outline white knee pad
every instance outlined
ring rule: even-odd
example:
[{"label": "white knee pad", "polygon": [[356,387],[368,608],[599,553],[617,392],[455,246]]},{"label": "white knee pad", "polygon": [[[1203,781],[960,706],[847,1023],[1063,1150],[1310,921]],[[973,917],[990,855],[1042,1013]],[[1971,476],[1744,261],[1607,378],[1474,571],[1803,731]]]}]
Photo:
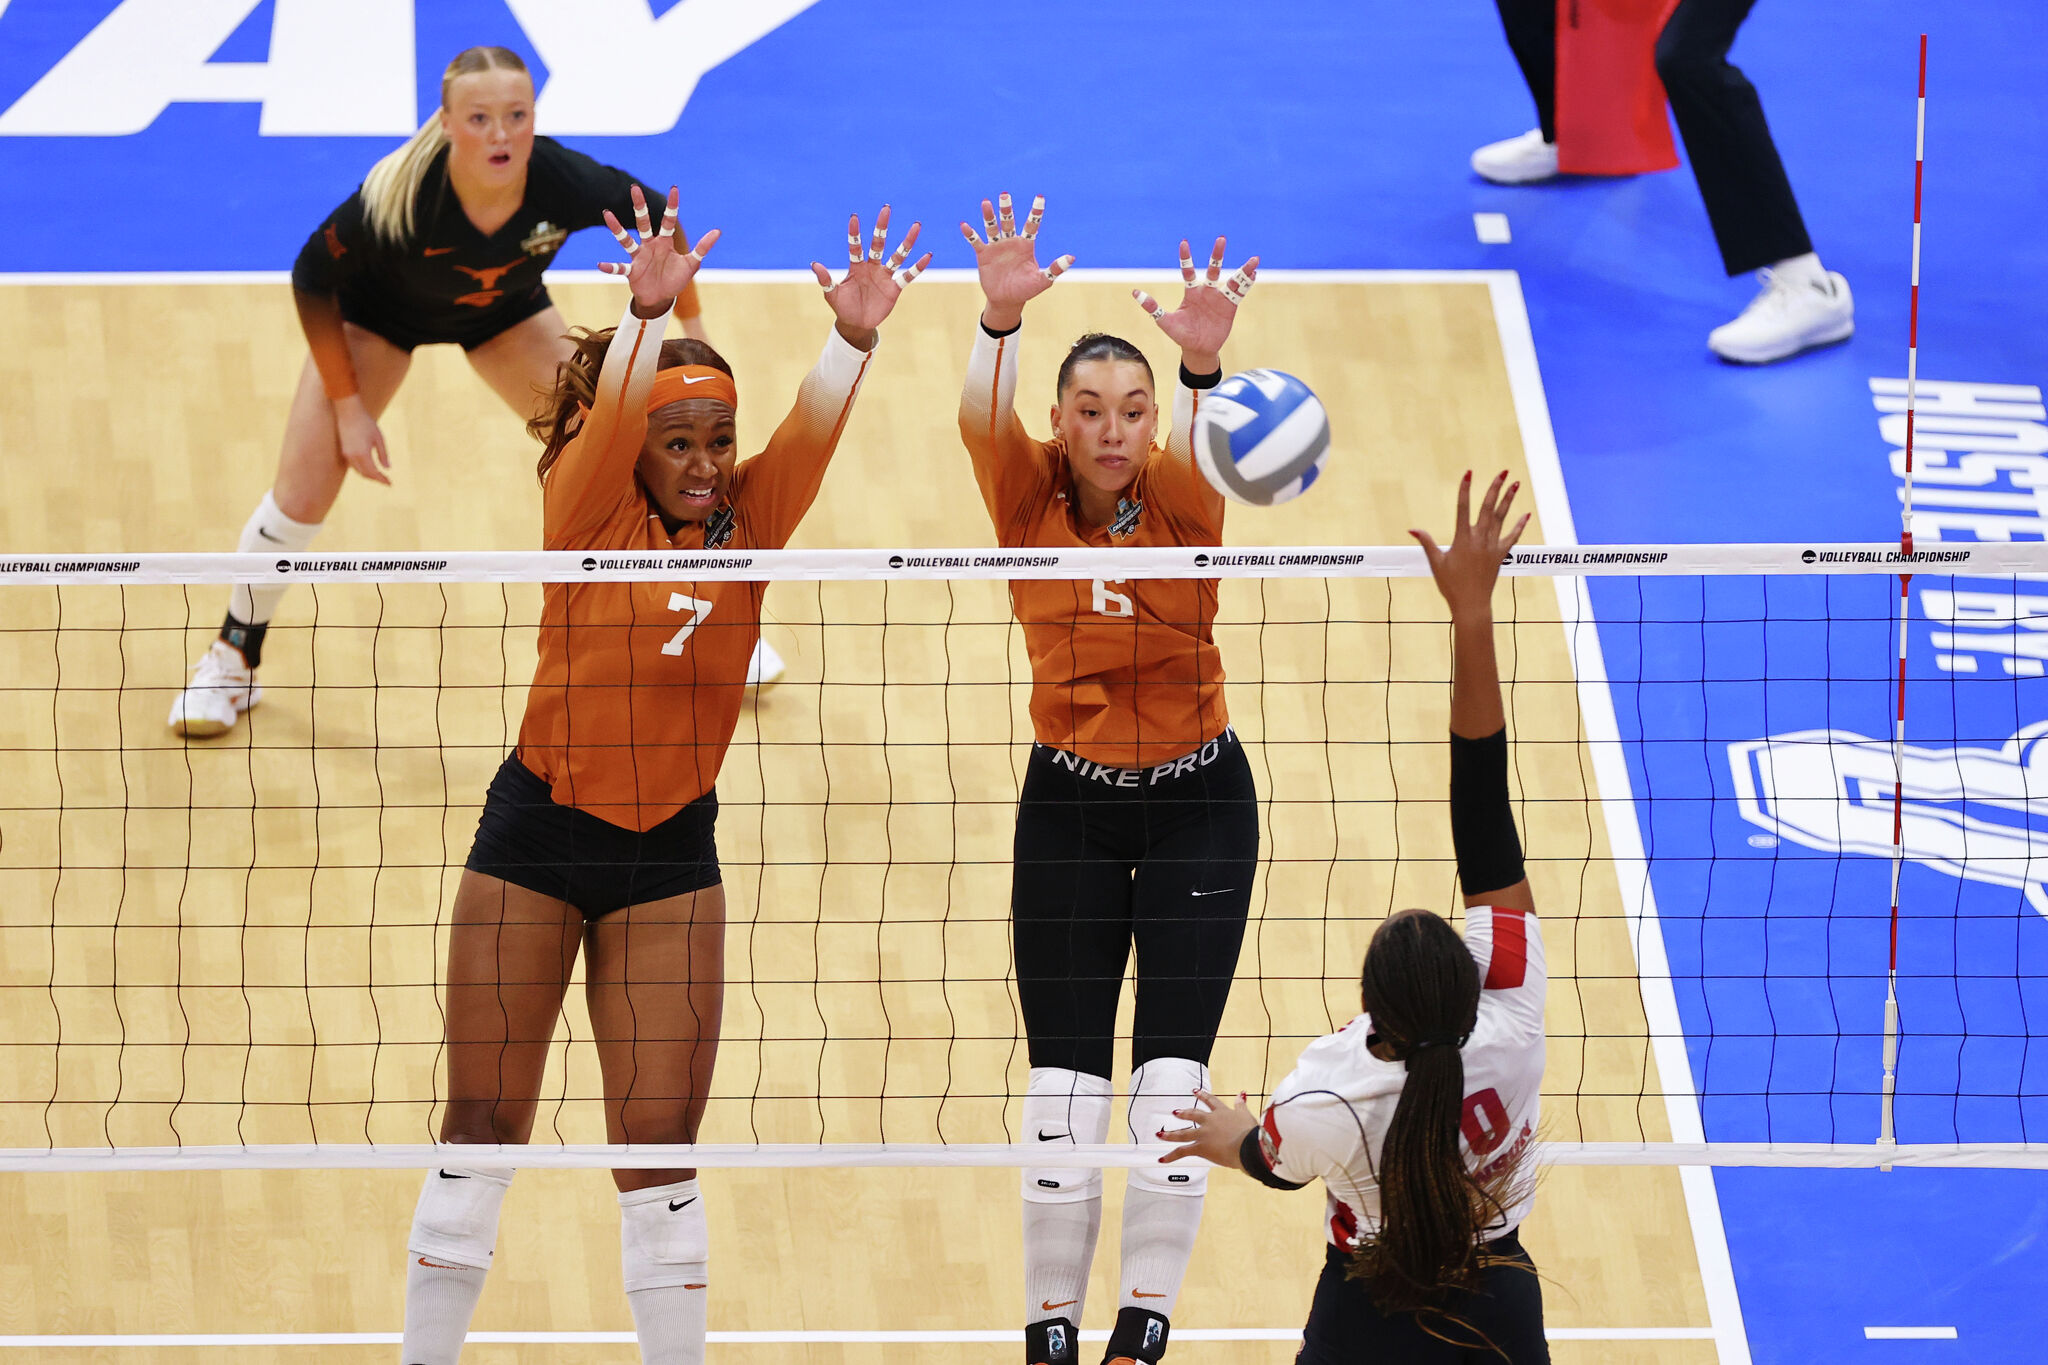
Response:
[{"label": "white knee pad", "polygon": [[[1108,1078],[1061,1068],[1032,1068],[1022,1111],[1022,1142],[1050,1145],[1100,1144],[1107,1141],[1111,1114],[1111,1085]],[[1102,1185],[1101,1168],[1045,1167],[1024,1169],[1022,1177],[1022,1194],[1025,1201],[1047,1203],[1076,1202],[1100,1197]]]},{"label": "white knee pad", "polygon": [[[1207,1066],[1189,1059],[1166,1057],[1151,1060],[1133,1071],[1128,1111],[1128,1130],[1133,1143],[1158,1147],[1165,1146],[1156,1134],[1184,1126],[1172,1111],[1192,1107],[1196,1088],[1209,1089],[1210,1077]],[[1205,1193],[1209,1168],[1192,1162],[1165,1164],[1155,1162],[1130,1169],[1129,1182],[1136,1187],[1163,1192],[1199,1196]]]},{"label": "white knee pad", "polygon": [[428,1172],[418,1201],[407,1246],[411,1253],[456,1266],[485,1270],[491,1266],[502,1205],[513,1174],[511,1170],[486,1170],[446,1167]]},{"label": "white knee pad", "polygon": [[626,1292],[676,1287],[703,1288],[708,1282],[708,1224],[697,1180],[691,1180],[619,1194],[622,1225],[622,1270]]}]

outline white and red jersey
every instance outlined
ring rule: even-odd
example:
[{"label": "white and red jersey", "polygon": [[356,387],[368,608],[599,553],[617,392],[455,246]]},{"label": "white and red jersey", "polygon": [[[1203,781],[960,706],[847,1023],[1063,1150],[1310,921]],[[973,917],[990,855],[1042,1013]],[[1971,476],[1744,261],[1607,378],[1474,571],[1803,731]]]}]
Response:
[{"label": "white and red jersey", "polygon": [[[1368,1049],[1371,1018],[1362,1013],[1339,1030],[1308,1045],[1295,1069],[1275,1091],[1261,1118],[1260,1143],[1269,1166],[1280,1179],[1300,1184],[1321,1178],[1327,1190],[1327,1234],[1332,1244],[1349,1251],[1380,1219],[1379,1157],[1407,1075],[1404,1062],[1379,1060]],[[1470,1169],[1481,1177],[1529,1149],[1538,1127],[1545,1054],[1544,1016],[1547,974],[1538,920],[1534,912],[1492,907],[1469,907],[1463,938],[1479,969],[1483,986],[1475,1028],[1461,1051],[1466,1086],[1460,1145]],[[1514,1230],[1533,1204],[1533,1182],[1522,1180],[1511,1190],[1503,1221],[1485,1231],[1488,1240]]]}]

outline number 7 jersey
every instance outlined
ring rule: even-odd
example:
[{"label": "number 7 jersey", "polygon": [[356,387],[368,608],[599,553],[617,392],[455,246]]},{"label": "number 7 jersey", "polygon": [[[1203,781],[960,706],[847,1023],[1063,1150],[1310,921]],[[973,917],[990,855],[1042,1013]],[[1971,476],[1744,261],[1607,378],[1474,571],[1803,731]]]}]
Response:
[{"label": "number 7 jersey", "polygon": [[[1215,579],[1094,580],[1016,580],[1010,584],[1013,612],[1022,626],[1034,676],[1030,708],[1036,740],[1109,768],[1151,767],[1192,753],[1227,728],[1221,658],[1212,636],[1218,601]],[[1225,502],[1192,467],[1191,432],[1199,391],[1177,384],[1167,447],[1153,450],[1108,527],[1084,528],[1078,521],[1065,445],[1032,439],[1014,414],[1016,334],[994,337],[978,324],[960,411],[960,431],[1001,547],[1219,545]]]},{"label": "number 7 jersey", "polygon": [[[646,831],[712,789],[737,722],[749,660],[758,637],[765,582],[558,582],[545,586],[537,668],[519,738],[518,758],[551,787],[554,800],[631,830]],[[704,523],[686,523],[671,537],[636,476],[647,425],[646,404],[656,370],[665,319],[642,321],[628,309],[606,353],[592,411],[549,473],[544,492],[545,548],[636,554],[782,548],[815,498],[872,357],[831,332],[789,415],[762,453],[737,465],[725,500]]]},{"label": "number 7 jersey", "polygon": [[[1377,1227],[1380,1217],[1378,1161],[1406,1076],[1405,1063],[1381,1060],[1367,1049],[1372,1020],[1362,1013],[1338,1031],[1309,1044],[1293,1071],[1274,1092],[1261,1118],[1260,1147],[1274,1175],[1298,1184],[1321,1178],[1327,1191],[1326,1235],[1333,1244],[1348,1251]],[[1467,908],[1463,938],[1482,976],[1477,1024],[1461,1052],[1465,1082],[1460,1145],[1469,1169],[1482,1180],[1526,1154],[1538,1132],[1545,1047],[1544,1014],[1548,968],[1535,912],[1482,906]],[[1526,1168],[1505,1195],[1505,1218],[1483,1234],[1489,1240],[1516,1229],[1534,1204],[1533,1170]]]}]

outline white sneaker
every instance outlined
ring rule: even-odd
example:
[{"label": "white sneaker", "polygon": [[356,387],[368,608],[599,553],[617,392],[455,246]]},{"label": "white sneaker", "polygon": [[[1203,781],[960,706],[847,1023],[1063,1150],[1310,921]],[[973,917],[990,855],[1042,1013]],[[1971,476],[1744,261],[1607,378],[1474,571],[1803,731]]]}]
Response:
[{"label": "white sneaker", "polygon": [[766,687],[778,681],[785,671],[785,662],[776,650],[764,639],[759,639],[750,659],[745,681],[748,687]]},{"label": "white sneaker", "polygon": [[1554,144],[1544,142],[1540,129],[1533,129],[1522,135],[1483,146],[1472,154],[1470,161],[1472,169],[1483,178],[1494,183],[1511,185],[1534,183],[1554,178],[1559,172],[1558,153]]},{"label": "white sneaker", "polygon": [[240,650],[218,638],[194,667],[194,679],[173,703],[168,720],[170,730],[184,738],[216,737],[234,727],[240,715],[261,700],[262,692]]},{"label": "white sneaker", "polygon": [[1709,348],[1724,360],[1746,364],[1763,364],[1780,360],[1814,347],[1841,341],[1853,335],[1853,298],[1844,276],[1828,271],[1824,284],[1809,279],[1796,281],[1768,268],[1758,273],[1763,287],[1739,317],[1709,333]]}]

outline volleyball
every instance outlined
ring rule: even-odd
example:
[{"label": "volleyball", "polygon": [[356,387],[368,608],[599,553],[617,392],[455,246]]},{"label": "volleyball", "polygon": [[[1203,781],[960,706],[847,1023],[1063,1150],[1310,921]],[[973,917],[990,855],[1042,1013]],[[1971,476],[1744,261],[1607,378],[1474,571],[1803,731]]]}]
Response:
[{"label": "volleyball", "polygon": [[1194,460],[1208,482],[1226,498],[1244,505],[1271,506],[1287,502],[1303,493],[1317,479],[1329,452],[1329,425],[1326,411],[1317,396],[1299,379],[1278,370],[1256,369],[1229,376],[1200,402],[1192,433]]}]

